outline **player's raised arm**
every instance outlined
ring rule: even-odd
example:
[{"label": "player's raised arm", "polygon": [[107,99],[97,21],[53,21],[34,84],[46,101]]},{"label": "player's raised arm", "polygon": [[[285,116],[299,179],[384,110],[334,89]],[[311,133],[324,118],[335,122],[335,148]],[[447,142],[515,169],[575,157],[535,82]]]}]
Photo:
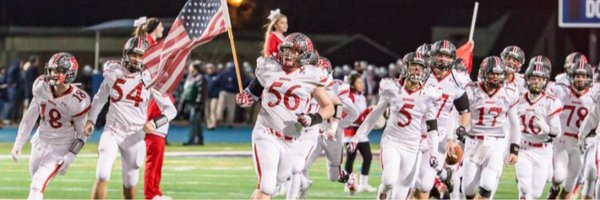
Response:
[{"label": "player's raised arm", "polygon": [[29,107],[25,113],[20,123],[17,136],[11,152],[12,158],[15,162],[19,159],[18,158],[22,152],[22,149],[24,145],[28,140],[32,130],[39,116],[40,111],[38,105],[38,101],[36,97],[34,97],[29,105]]}]

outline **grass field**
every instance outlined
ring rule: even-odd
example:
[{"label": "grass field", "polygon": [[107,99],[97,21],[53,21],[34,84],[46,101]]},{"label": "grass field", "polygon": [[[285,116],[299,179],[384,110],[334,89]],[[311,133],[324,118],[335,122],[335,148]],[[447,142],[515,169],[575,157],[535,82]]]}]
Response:
[{"label": "grass field", "polygon": [[[163,168],[163,177],[161,187],[165,194],[176,199],[248,199],[256,186],[257,180],[250,157],[197,157],[167,156]],[[97,144],[87,144],[82,151],[82,156],[75,161],[65,176],[57,176],[47,187],[45,194],[46,199],[89,199],[95,178],[96,154]],[[26,146],[24,155],[18,163],[12,162],[9,155],[12,143],[0,143],[0,167],[1,171],[0,182],[0,199],[20,199],[27,198],[30,179],[28,168],[28,159],[29,146]],[[324,158],[319,158],[310,171],[313,186],[309,193],[309,199],[341,199],[345,198],[366,199],[374,199],[376,193],[360,193],[352,197],[344,193],[342,184],[328,182],[326,174]],[[251,146],[247,143],[235,144],[226,144],[220,143],[200,146],[183,147],[179,145],[172,145],[167,147],[167,152],[173,152],[194,151],[198,152],[207,151],[215,152],[222,151],[249,151]],[[499,189],[496,195],[496,199],[514,199],[518,198],[517,186],[514,180],[515,173],[513,167],[506,167],[501,179]],[[120,163],[118,158],[113,168],[109,191],[109,198],[118,199],[122,198]],[[370,182],[372,186],[377,186],[381,177],[381,169],[379,159],[375,157],[371,170]],[[143,198],[141,174],[138,189],[137,199]],[[361,163],[359,159],[356,163],[355,170]],[[374,149],[378,149],[378,145],[374,145]],[[280,196],[275,199],[285,199]]]}]

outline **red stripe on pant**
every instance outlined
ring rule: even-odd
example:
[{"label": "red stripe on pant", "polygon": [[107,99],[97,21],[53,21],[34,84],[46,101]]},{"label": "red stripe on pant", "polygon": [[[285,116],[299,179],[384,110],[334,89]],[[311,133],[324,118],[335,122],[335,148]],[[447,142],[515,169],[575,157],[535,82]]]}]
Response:
[{"label": "red stripe on pant", "polygon": [[254,157],[256,161],[257,169],[259,178],[257,186],[257,189],[260,189],[260,187],[262,175],[260,164],[256,147],[256,145],[255,143],[253,147],[254,151],[255,157]]},{"label": "red stripe on pant", "polygon": [[53,171],[46,179],[43,185],[43,186],[40,191],[42,193],[44,193],[46,187],[49,181],[52,180],[52,179],[56,174],[61,165],[58,165]]},{"label": "red stripe on pant", "polygon": [[165,138],[159,136],[154,134],[148,134],[145,136],[146,148],[146,155],[144,177],[144,199],[151,199],[156,196],[162,196],[162,192],[160,190],[161,172],[164,158],[165,142]]}]

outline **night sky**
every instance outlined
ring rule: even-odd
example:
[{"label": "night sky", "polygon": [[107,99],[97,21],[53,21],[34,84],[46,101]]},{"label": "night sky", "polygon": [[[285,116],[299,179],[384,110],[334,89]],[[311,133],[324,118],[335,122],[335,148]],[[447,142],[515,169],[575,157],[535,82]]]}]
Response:
[{"label": "night sky", "polygon": [[[271,9],[280,8],[288,17],[290,28],[288,33],[295,32],[330,34],[362,34],[372,39],[400,55],[413,50],[422,43],[431,41],[431,27],[436,25],[469,27],[474,1],[391,0],[246,0],[240,8],[230,8],[235,30],[255,33],[262,36],[262,27],[267,21],[266,17]],[[32,0],[0,0],[0,26],[44,26],[83,27],[111,20],[125,18],[136,18],[142,16],[167,17],[175,17],[186,0],[105,0],[101,1],[83,0],[36,1]],[[495,1],[481,1],[477,23],[478,27],[484,26],[496,20],[505,13],[510,13],[511,17],[493,48],[493,52],[499,52],[504,47],[511,44],[521,45],[526,52],[534,48],[535,41],[544,27],[557,11],[558,0],[515,0]],[[588,29],[559,29],[558,38],[567,37],[573,39],[573,43],[579,51],[586,52],[588,47],[587,42]],[[557,46],[560,58],[572,49],[561,49],[563,45],[559,41]],[[236,19],[236,14],[243,17]]]}]

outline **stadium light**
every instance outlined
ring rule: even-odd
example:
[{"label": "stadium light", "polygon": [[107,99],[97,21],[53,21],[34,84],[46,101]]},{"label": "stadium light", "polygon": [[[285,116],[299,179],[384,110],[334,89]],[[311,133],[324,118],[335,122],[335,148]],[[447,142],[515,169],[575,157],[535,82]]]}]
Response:
[{"label": "stadium light", "polygon": [[240,7],[240,6],[243,2],[243,0],[227,0],[228,4],[230,4],[232,6],[236,7]]}]

